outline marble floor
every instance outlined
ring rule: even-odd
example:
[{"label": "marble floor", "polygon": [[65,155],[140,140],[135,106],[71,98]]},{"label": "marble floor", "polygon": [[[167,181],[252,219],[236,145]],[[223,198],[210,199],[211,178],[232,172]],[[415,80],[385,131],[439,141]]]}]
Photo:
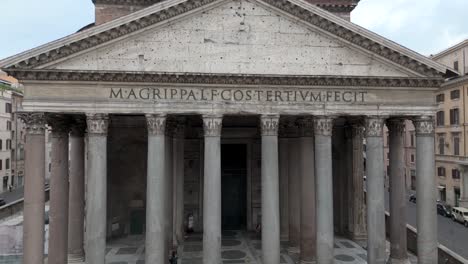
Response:
[{"label": "marble floor", "polygon": [[[258,234],[239,231],[224,231],[222,242],[222,264],[239,264],[243,263],[256,264],[261,264],[261,241]],[[112,241],[107,244],[106,255],[106,264],[144,264],[144,240],[142,236],[133,236],[122,239]],[[341,238],[335,238],[335,263],[340,264],[349,264],[366,263],[366,251],[357,244],[352,241]],[[202,234],[194,234],[186,238],[184,244],[178,247],[179,264],[202,264]],[[281,263],[289,264],[298,263],[298,254],[288,254],[285,249],[287,245],[283,245],[281,251]]]}]

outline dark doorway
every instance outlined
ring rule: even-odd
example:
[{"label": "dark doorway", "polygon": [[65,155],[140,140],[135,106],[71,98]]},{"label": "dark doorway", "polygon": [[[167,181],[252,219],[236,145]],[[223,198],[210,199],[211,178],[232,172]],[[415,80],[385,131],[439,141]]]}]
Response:
[{"label": "dark doorway", "polygon": [[247,147],[243,144],[223,144],[221,150],[222,185],[222,230],[238,230],[246,228],[246,189],[247,167]]}]

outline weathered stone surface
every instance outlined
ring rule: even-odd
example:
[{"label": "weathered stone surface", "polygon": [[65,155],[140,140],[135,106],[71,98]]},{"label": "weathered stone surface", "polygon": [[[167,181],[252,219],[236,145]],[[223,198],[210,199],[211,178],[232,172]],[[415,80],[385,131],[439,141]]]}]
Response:
[{"label": "weathered stone surface", "polygon": [[102,47],[49,67],[61,69],[112,70],[181,72],[230,73],[257,74],[333,75],[384,76],[407,76],[409,74],[350,47],[330,36],[317,30],[293,20],[263,4],[250,0],[227,1],[227,2],[210,10],[201,10],[180,20],[133,35],[116,42],[112,42]]}]

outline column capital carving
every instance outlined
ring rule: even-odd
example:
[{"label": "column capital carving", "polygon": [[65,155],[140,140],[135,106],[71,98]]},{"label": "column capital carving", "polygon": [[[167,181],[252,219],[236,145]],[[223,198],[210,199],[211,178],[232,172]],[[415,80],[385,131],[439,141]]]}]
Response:
[{"label": "column capital carving", "polygon": [[86,120],[84,117],[80,116],[79,117],[75,117],[73,122],[71,125],[70,135],[76,137],[83,137],[86,131]]},{"label": "column capital carving", "polygon": [[386,124],[390,132],[391,133],[395,133],[401,136],[404,134],[405,130],[405,119],[401,118],[392,118],[387,120]]},{"label": "column capital carving", "polygon": [[46,122],[46,118],[44,113],[33,113],[21,112],[23,113],[18,113],[18,117],[25,123],[25,126],[27,134],[34,135],[34,134],[38,135],[42,135],[45,134]]},{"label": "column capital carving", "polygon": [[330,116],[319,116],[314,118],[314,131],[316,135],[329,136],[331,136],[333,132],[333,127],[334,117]]},{"label": "column capital carving", "polygon": [[377,117],[366,117],[365,122],[365,128],[366,136],[369,137],[382,137],[383,135],[384,119],[385,118],[376,116]]},{"label": "column capital carving", "polygon": [[299,131],[299,135],[302,137],[313,137],[314,135],[314,119],[312,116],[308,116],[298,120]]},{"label": "column capital carving", "polygon": [[86,119],[88,134],[93,135],[107,135],[108,132],[109,118],[107,114],[92,114],[88,113],[87,115],[86,113]]},{"label": "column capital carving", "polygon": [[148,114],[146,115],[147,127],[148,135],[151,136],[161,136],[165,135],[166,127],[166,122],[167,118],[165,114]]},{"label": "column capital carving", "polygon": [[280,116],[278,115],[262,115],[260,119],[260,123],[261,133],[262,136],[276,136],[278,135],[279,121]]},{"label": "column capital carving", "polygon": [[434,134],[434,118],[430,116],[421,116],[413,119],[413,123],[415,127],[416,134],[420,136],[424,135],[428,135],[433,136]]},{"label": "column capital carving", "polygon": [[355,120],[349,123],[351,128],[352,133],[352,137],[364,137],[365,127],[363,120]]},{"label": "column capital carving", "polygon": [[203,118],[203,122],[204,136],[207,137],[219,137],[221,136],[222,128],[222,122],[223,118],[222,115],[204,115]]},{"label": "column capital carving", "polygon": [[67,134],[71,131],[70,130],[72,123],[72,121],[70,117],[62,114],[47,114],[46,116],[46,120],[48,124],[51,128],[52,134],[52,136],[59,136],[57,135],[63,136],[63,134]]}]

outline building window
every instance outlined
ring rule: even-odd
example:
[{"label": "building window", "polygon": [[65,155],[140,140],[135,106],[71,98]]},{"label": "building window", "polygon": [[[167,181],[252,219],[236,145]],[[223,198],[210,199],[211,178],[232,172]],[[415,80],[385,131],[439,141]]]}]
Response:
[{"label": "building window", "polygon": [[460,97],[460,90],[456,89],[458,90],[454,90],[450,92],[450,96],[452,100],[455,99],[459,99]]},{"label": "building window", "polygon": [[413,147],[416,145],[414,144],[415,142],[415,137],[414,133],[411,133],[410,138],[410,146]]},{"label": "building window", "polygon": [[460,179],[460,171],[457,169],[452,169],[452,178],[455,179]]},{"label": "building window", "polygon": [[11,103],[6,103],[5,106],[5,112],[8,113],[12,113],[12,107]]},{"label": "building window", "polygon": [[439,149],[439,153],[440,155],[444,155],[445,144],[445,140],[444,137],[439,137],[439,145],[438,143],[439,147],[438,145]]},{"label": "building window", "polygon": [[6,149],[9,150],[11,149],[11,141],[12,140],[8,139],[6,141]]},{"label": "building window", "polygon": [[453,109],[451,109],[450,112],[450,124],[453,125],[459,125],[459,109],[457,108]]},{"label": "building window", "polygon": [[453,141],[453,152],[454,152],[453,154],[457,156],[460,155],[460,138],[458,134],[458,132],[455,136],[454,134]]},{"label": "building window", "polygon": [[439,167],[437,168],[438,176],[442,177],[445,177],[446,176],[446,172],[445,167]]},{"label": "building window", "polygon": [[2,150],[2,149],[3,145],[2,147],[3,143],[3,140],[0,139],[0,150]]},{"label": "building window", "polygon": [[436,97],[436,101],[437,103],[441,103],[445,101],[445,94],[441,93],[443,94],[438,94]]},{"label": "building window", "polygon": [[436,117],[436,125],[439,126],[444,126],[445,124],[445,120],[444,120],[445,115],[444,111],[438,111]]},{"label": "building window", "polygon": [[10,159],[6,159],[5,164],[5,168],[6,170],[10,169]]},{"label": "building window", "polygon": [[455,71],[458,71],[459,69],[459,62],[458,61],[454,61],[453,66]]},{"label": "building window", "polygon": [[0,170],[4,169],[3,168],[3,160],[0,159]]},{"label": "building window", "polygon": [[414,163],[415,161],[415,155],[413,154],[411,154],[411,163]]}]

